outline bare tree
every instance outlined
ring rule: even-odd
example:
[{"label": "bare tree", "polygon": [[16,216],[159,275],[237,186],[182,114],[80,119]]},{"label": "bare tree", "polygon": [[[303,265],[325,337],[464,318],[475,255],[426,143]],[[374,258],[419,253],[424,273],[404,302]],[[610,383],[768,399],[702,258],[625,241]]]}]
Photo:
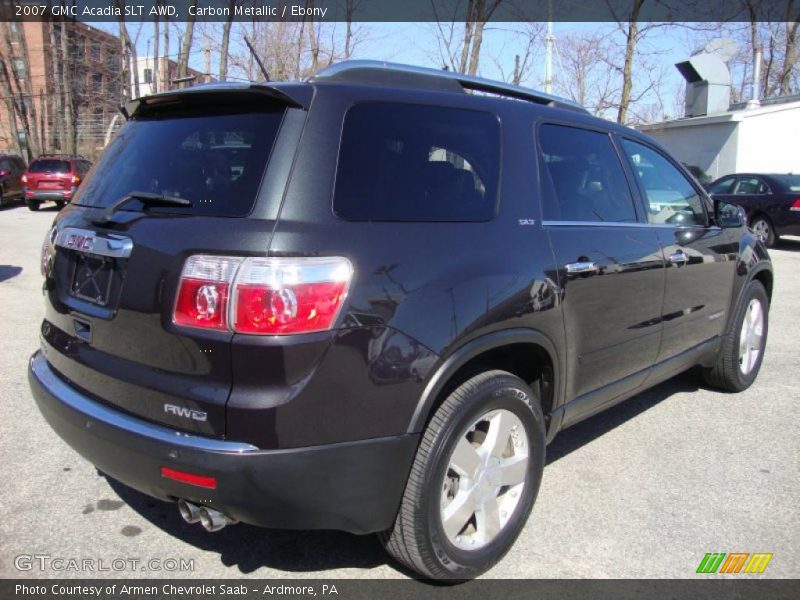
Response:
[{"label": "bare tree", "polygon": [[[188,64],[191,51],[195,21],[195,17],[190,15],[187,20],[184,33],[178,60],[178,78],[182,79],[186,77],[188,72]],[[192,6],[196,6],[196,0],[192,0]]]},{"label": "bare tree", "polygon": [[230,34],[233,21],[233,17],[236,5],[236,0],[229,0],[229,16],[223,25],[221,46],[220,49],[219,76],[220,81],[226,81],[227,77],[228,67],[230,38]]},{"label": "bare tree", "polygon": [[[120,16],[118,20],[121,46],[121,53],[123,62],[122,77],[125,87],[123,91],[124,98],[128,98],[130,94],[129,89],[130,84],[133,83],[133,97],[140,97],[140,92],[138,68],[138,57],[135,43],[132,42],[128,32],[124,17]],[[117,5],[120,9],[123,16],[124,14],[125,0],[117,0]]]},{"label": "bare tree", "polygon": [[[151,84],[153,92],[159,92],[159,61],[160,39],[160,22],[158,14],[155,14],[153,21],[153,65],[151,77]],[[160,0],[158,0],[157,5],[161,4]]]},{"label": "bare tree", "polygon": [[[461,9],[461,1],[457,0],[454,4],[450,4],[450,13],[442,9],[442,3],[431,0],[433,11],[436,18],[434,33],[435,32],[439,57],[443,65],[453,70],[471,75],[477,75],[479,67],[483,38],[487,23],[492,17],[503,0],[467,0],[463,24],[456,24],[456,18]],[[442,15],[450,17],[443,20]]]},{"label": "bare tree", "polygon": [[36,111],[30,74],[30,61],[24,32],[20,31],[16,39],[19,52],[14,52],[11,41],[11,31],[9,22],[2,22],[3,60],[6,65],[6,72],[4,76],[9,82],[9,89],[15,97],[16,114],[19,119],[25,134],[27,152],[35,156],[41,152],[37,122]]}]

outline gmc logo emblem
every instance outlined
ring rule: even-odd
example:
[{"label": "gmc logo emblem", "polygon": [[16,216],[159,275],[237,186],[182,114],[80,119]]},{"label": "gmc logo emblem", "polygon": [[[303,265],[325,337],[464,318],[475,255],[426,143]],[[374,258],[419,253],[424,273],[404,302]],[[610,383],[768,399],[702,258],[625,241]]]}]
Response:
[{"label": "gmc logo emblem", "polygon": [[95,238],[89,235],[83,235],[73,234],[68,237],[66,246],[80,250],[85,250],[89,251],[93,249]]},{"label": "gmc logo emblem", "polygon": [[171,404],[165,404],[164,407],[165,412],[179,417],[188,418],[198,421],[207,421],[207,412],[195,410],[192,409]]}]

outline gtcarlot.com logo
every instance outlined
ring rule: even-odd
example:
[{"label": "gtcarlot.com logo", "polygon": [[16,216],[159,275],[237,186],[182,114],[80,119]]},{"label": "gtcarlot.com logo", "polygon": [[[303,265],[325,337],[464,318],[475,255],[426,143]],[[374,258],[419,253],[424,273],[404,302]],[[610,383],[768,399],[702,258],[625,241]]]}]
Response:
[{"label": "gtcarlot.com logo", "polygon": [[770,553],[706,553],[696,570],[697,573],[708,574],[720,573],[723,574],[748,574],[763,573],[774,555]]},{"label": "gtcarlot.com logo", "polygon": [[123,572],[127,571],[140,572],[189,572],[194,571],[194,559],[172,558],[155,558],[143,559],[136,557],[99,558],[54,556],[47,554],[19,554],[14,559],[14,567],[20,571],[90,572]]}]

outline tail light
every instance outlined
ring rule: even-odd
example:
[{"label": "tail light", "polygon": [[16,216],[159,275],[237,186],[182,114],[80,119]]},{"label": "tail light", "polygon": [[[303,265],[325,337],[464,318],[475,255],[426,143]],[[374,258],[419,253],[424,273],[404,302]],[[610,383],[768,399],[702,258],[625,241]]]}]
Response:
[{"label": "tail light", "polygon": [[73,175],[71,179],[71,183],[74,185],[76,185],[80,184],[81,180],[79,176],[75,175]]},{"label": "tail light", "polygon": [[790,211],[795,212],[800,212],[800,198],[796,198],[790,207]]},{"label": "tail light", "polygon": [[52,227],[46,234],[43,240],[40,257],[40,272],[42,276],[47,277],[50,271],[52,258],[55,252],[55,240],[57,232],[56,228]]},{"label": "tail light", "polygon": [[245,258],[198,255],[189,258],[184,266],[180,281],[173,321],[179,325],[263,335],[284,335],[328,330],[333,326],[345,300],[352,275],[352,268],[348,259],[336,257],[314,258]]},{"label": "tail light", "polygon": [[21,182],[23,183],[27,183],[28,180],[26,175],[23,174],[21,178]]}]

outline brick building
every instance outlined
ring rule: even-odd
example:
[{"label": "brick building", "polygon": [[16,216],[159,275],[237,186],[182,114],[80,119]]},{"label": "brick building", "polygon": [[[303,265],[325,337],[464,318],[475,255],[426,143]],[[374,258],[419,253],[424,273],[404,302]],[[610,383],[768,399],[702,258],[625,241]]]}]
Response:
[{"label": "brick building", "polygon": [[[116,36],[81,23],[71,22],[66,25],[68,45],[66,56],[62,53],[61,24],[42,22],[8,23],[2,34],[10,36],[11,57],[8,62],[24,86],[28,80],[31,86],[32,102],[36,117],[36,130],[44,152],[69,151],[64,146],[65,116],[62,71],[68,68],[72,84],[75,129],[79,152],[94,157],[102,146],[106,130],[122,99],[121,44]],[[19,144],[14,141],[6,102],[0,102],[0,148],[14,151],[23,150],[26,143],[23,127],[19,126]],[[22,35],[27,46],[28,62],[27,69],[22,53]],[[1,44],[4,55],[8,46]]]}]

